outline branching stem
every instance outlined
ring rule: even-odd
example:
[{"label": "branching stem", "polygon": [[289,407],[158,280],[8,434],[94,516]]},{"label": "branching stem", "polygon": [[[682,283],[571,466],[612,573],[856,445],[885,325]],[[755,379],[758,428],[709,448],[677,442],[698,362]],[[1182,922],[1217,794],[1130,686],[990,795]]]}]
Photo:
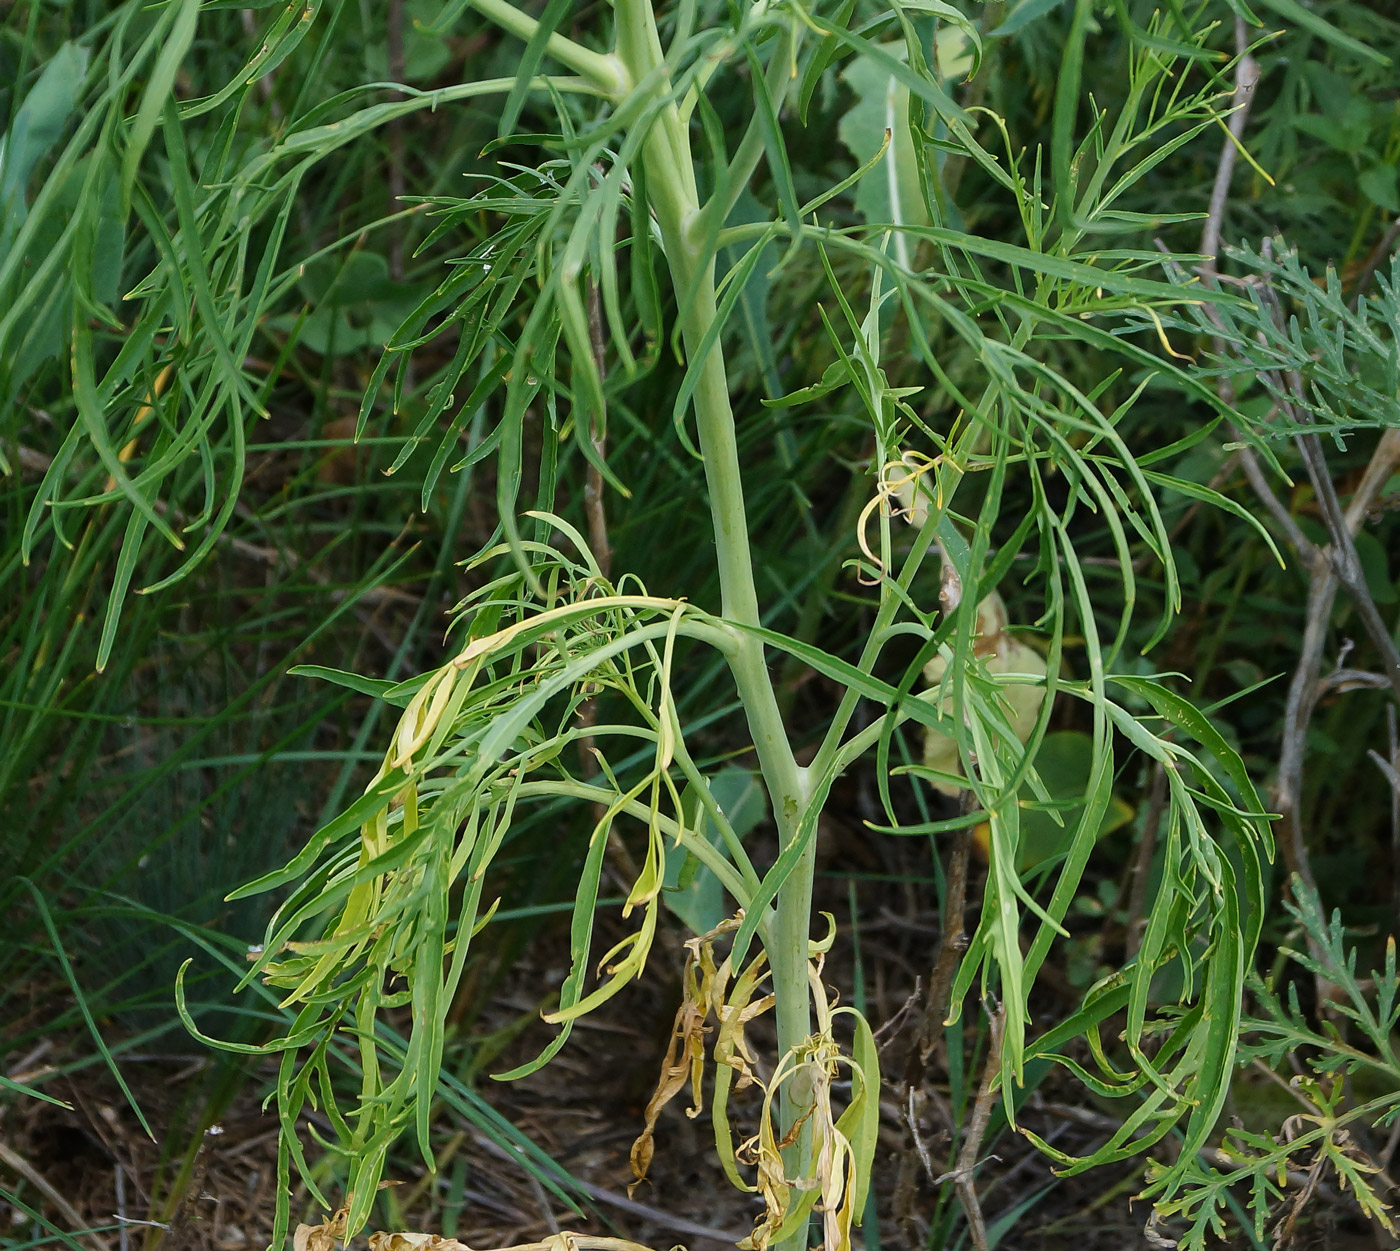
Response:
[{"label": "branching stem", "polygon": [[[616,7],[616,51],[602,57],[561,36],[552,34],[546,48],[552,57],[585,76],[617,102],[632,89],[648,91],[656,104],[641,159],[674,290],[689,294],[678,311],[683,342],[698,375],[693,401],[713,524],[724,618],[753,628],[761,625],[734,422],[723,355],[717,344],[707,343],[717,318],[713,251],[703,251],[696,227],[701,211],[688,132],[679,115],[650,0],[618,0]],[[743,631],[726,654],[745,713],[783,848],[797,837],[811,794],[807,773],[794,760],[760,639]],[[775,922],[764,938],[773,976],[780,1053],[801,1043],[811,1031],[807,968],[815,842],[810,842],[778,894]],[[528,41],[539,25],[505,0],[470,0],[478,11],[506,30]],[[795,1123],[811,1097],[805,1085],[793,1080],[783,1087],[783,1128]],[[795,1159],[806,1153],[800,1141],[791,1149]],[[746,152],[738,173],[750,162]]]},{"label": "branching stem", "polygon": [[[546,45],[547,52],[554,59],[588,79],[612,100],[620,99],[631,86],[615,57],[597,53],[566,37],[556,33],[550,35]],[[528,42],[539,28],[539,23],[505,0],[469,0],[476,10],[503,29]]]},{"label": "branching stem", "polygon": [[[690,293],[679,310],[683,342],[694,366],[703,351],[693,401],[708,490],[725,619],[756,628],[760,623],[735,428],[723,355],[717,344],[705,346],[717,317],[713,253],[701,253],[692,228],[701,211],[687,131],[676,110],[650,0],[617,0],[618,55],[632,81],[650,83],[667,97],[642,150],[647,182],[675,291]],[[729,659],[784,849],[796,838],[811,794],[807,773],[795,762],[759,638],[744,631]],[[773,974],[779,1053],[787,1052],[811,1032],[807,966],[815,851],[813,838],[778,894],[776,920],[767,949]],[[782,1113],[784,1129],[796,1122],[811,1099],[806,1084],[793,1081],[783,1086]],[[801,1140],[791,1150],[795,1159],[806,1153]]]}]

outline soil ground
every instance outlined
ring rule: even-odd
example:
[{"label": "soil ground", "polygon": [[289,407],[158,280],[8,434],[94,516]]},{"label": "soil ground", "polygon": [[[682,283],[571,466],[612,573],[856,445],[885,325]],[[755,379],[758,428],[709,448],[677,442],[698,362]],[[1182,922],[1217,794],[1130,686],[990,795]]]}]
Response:
[{"label": "soil ground", "polygon": [[[444,1062],[577,1181],[575,1213],[479,1130],[444,1113],[433,1124],[434,1174],[406,1138],[391,1155],[385,1176],[394,1183],[373,1225],[458,1238],[473,1248],[510,1248],[563,1230],[628,1238],[650,1248],[722,1251],[751,1232],[760,1204],[728,1184],[716,1159],[709,1116],[687,1117],[685,1093],[661,1113],[650,1177],[629,1199],[629,1153],[660,1070],[681,991],[685,931],[667,912],[644,976],[576,1026],[569,1043],[549,1065],[524,1080],[500,1084],[489,1077],[534,1057],[553,1034],[539,1017],[568,967],[567,915],[524,923],[515,943],[488,930],[473,948],[482,952],[448,1016],[459,1040]],[[261,1251],[271,1240],[277,1181],[277,1118],[262,1103],[274,1086],[276,1062],[204,1052],[193,1039],[169,1051],[122,1050],[121,1070],[156,1135],[149,1139],[85,1035],[51,1036],[25,1056],[4,1044],[68,1006],[61,982],[11,995],[27,1005],[24,1019],[0,1024],[0,1051],[10,1078],[23,1081],[89,1059],[43,1085],[71,1108],[6,1096],[0,1100],[0,1231],[11,1247],[65,1244],[74,1251]],[[842,782],[820,834],[816,908],[837,918],[838,936],[823,973],[828,986],[856,993],[877,1033],[884,1081],[873,1216],[856,1235],[856,1251],[970,1247],[953,1175],[985,1060],[987,1015],[970,997],[961,1030],[945,1033],[923,1064],[909,1061],[942,931],[928,840],[871,837],[862,820],[879,818],[869,777]],[[1109,1251],[1170,1245],[1147,1233],[1141,1160],[1060,1178],[1043,1152],[995,1118],[975,1155],[975,1188],[992,1245],[1016,1251]],[[1089,1155],[1114,1132],[1124,1109],[1095,1097],[1056,1068],[1027,1097],[1020,1124],[1069,1156]],[[1111,926],[1089,917],[1064,946],[1069,958],[1042,970],[1032,1008],[1041,1023],[1062,1019],[1077,1003],[1085,985],[1119,956]],[[1342,1195],[1321,1186],[1291,1246],[1355,1251],[1383,1246]],[[600,915],[594,950],[605,950],[628,931],[615,909]],[[762,1070],[775,1053],[769,1016],[749,1027]],[[736,1133],[752,1133],[757,1101],[736,1095],[730,1109]],[[301,1127],[309,1157],[318,1158],[317,1135],[332,1136],[330,1121],[314,1112]],[[325,1219],[303,1188],[292,1194],[293,1222]],[[966,924],[975,923],[984,867],[972,858]],[[119,1019],[99,1022],[109,1045],[136,1031]],[[318,1179],[332,1202],[342,1201],[328,1167]],[[1265,1246],[1239,1234],[1220,1246]]]}]

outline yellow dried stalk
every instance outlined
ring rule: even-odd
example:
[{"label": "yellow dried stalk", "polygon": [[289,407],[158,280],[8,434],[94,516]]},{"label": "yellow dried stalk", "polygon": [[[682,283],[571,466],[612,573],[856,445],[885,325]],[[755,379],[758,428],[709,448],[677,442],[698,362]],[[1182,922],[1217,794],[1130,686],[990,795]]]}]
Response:
[{"label": "yellow dried stalk", "polygon": [[[730,971],[729,958],[716,967],[713,948],[717,938],[737,931],[744,917],[741,911],[706,934],[686,941],[687,956],[683,974],[683,999],[675,1017],[671,1037],[655,1091],[646,1107],[644,1129],[635,1141],[629,1157],[635,1180],[629,1185],[629,1196],[645,1178],[654,1152],[654,1130],[661,1111],[690,1082],[693,1102],[686,1114],[693,1118],[703,1111],[703,1089],[704,1036],[710,1032],[709,1020],[713,1017],[721,1025],[721,1037],[732,1051],[736,1045],[745,1058],[749,1053],[742,1040],[742,1026],[773,1004],[771,995],[755,1005],[726,1003],[725,997]],[[753,982],[765,957],[760,953],[745,971]],[[720,1062],[720,1044],[716,1045],[716,1062]]]},{"label": "yellow dried stalk", "polygon": [[689,1117],[698,1116],[703,1106],[703,1090],[704,1036],[707,1032],[708,982],[713,979],[713,961],[711,955],[705,981],[697,973],[697,955],[693,952],[688,955],[683,976],[683,1000],[677,1011],[658,1083],[645,1109],[645,1126],[631,1148],[629,1157],[634,1179],[627,1189],[630,1198],[646,1176],[654,1153],[654,1130],[661,1111],[684,1087],[688,1078],[692,1089],[692,1106],[686,1110]]},{"label": "yellow dried stalk", "polygon": [[[759,1194],[765,1206],[752,1234],[738,1245],[744,1251],[761,1251],[793,1234],[815,1209],[822,1215],[825,1251],[850,1251],[852,1226],[863,1213],[876,1124],[870,1110],[878,1111],[878,1076],[868,1026],[856,1016],[859,1059],[843,1055],[832,1031],[834,1017],[855,1012],[834,1007],[821,980],[822,952],[817,944],[808,974],[819,1030],[781,1058],[772,1078],[765,1083],[756,1072],[757,1057],[745,1036],[746,1025],[774,1005],[772,994],[753,998],[766,973],[766,957],[761,953],[743,969],[730,992],[731,960],[715,964],[714,941],[740,927],[742,915],[687,943],[683,996],[655,1091],[647,1106],[645,1126],[632,1147],[631,1162],[635,1178],[629,1193],[644,1179],[654,1153],[654,1130],[661,1111],[689,1082],[692,1094],[691,1118],[701,1113],[705,1037],[719,1024],[714,1046],[715,1092],[712,1114],[719,1153],[729,1179],[738,1189]],[[758,1133],[734,1148],[729,1127],[726,1104],[730,1090],[755,1085],[763,1092]],[[803,1117],[783,1135],[778,1134],[775,1101],[785,1081],[805,1080],[812,1096]],[[842,1064],[853,1070],[852,1101],[839,1118],[834,1115],[830,1093]],[[783,1153],[799,1141],[803,1127],[810,1124],[810,1157],[799,1162],[799,1175],[791,1176]],[[739,1166],[755,1169],[752,1184],[741,1177]]]},{"label": "yellow dried stalk", "polygon": [[[370,1251],[653,1251],[643,1244],[617,1238],[592,1236],[563,1231],[541,1241],[514,1245],[506,1248],[474,1249],[462,1241],[436,1234],[407,1231],[389,1232],[379,1231],[370,1235],[368,1240]],[[293,1240],[293,1251],[333,1251],[336,1243],[344,1239],[348,1208],[341,1208],[327,1221],[317,1225],[298,1224]],[[685,1251],[682,1247],[670,1251]]]},{"label": "yellow dried stalk", "polygon": [[[475,1249],[456,1239],[445,1238],[439,1235],[409,1232],[377,1233],[369,1236],[370,1251],[653,1251],[645,1245],[619,1238],[593,1236],[562,1231],[540,1241],[514,1245],[505,1248]],[[684,1251],[683,1247],[673,1247],[670,1251]]]},{"label": "yellow dried stalk", "polygon": [[[865,505],[857,521],[856,536],[861,551],[871,565],[874,574],[858,570],[858,580],[864,585],[877,585],[886,573],[884,562],[871,546],[866,532],[872,516],[877,512],[890,517],[904,516],[915,528],[921,528],[928,518],[930,501],[941,511],[943,495],[938,469],[945,456],[930,457],[915,451],[905,451],[900,459],[883,465],[876,486],[876,494]],[[931,494],[921,479],[932,471],[935,479],[935,489]]]}]

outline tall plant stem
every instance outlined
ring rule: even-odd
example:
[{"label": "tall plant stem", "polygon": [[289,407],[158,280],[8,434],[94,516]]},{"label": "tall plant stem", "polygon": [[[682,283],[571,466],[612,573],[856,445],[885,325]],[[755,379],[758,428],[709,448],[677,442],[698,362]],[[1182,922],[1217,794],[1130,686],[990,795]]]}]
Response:
[{"label": "tall plant stem", "polygon": [[[617,102],[629,91],[646,90],[656,105],[641,153],[650,207],[655,215],[678,302],[682,339],[698,378],[693,400],[713,525],[724,618],[740,626],[760,626],[735,428],[723,355],[717,342],[707,342],[718,318],[713,253],[702,241],[706,236],[687,129],[678,113],[650,0],[616,0],[616,52],[603,57],[555,34],[545,44],[549,54],[587,77]],[[736,630],[725,652],[743,706],[783,848],[797,840],[812,793],[808,773],[795,760],[767,666],[762,642],[749,630]],[[808,845],[778,892],[776,917],[765,944],[772,973],[779,1052],[799,1046],[812,1031],[807,974],[815,839],[809,836]],[[479,13],[526,41],[536,34],[539,24],[505,0],[470,0]],[[781,1115],[785,1132],[812,1101],[810,1089],[801,1075],[782,1088]],[[806,1155],[806,1127],[789,1151],[793,1166]],[[805,1246],[804,1230],[788,1241]],[[745,153],[740,175],[752,167]]]},{"label": "tall plant stem", "polygon": [[[614,58],[596,53],[555,32],[548,37],[545,48],[548,54],[591,81],[601,90],[616,100],[624,94],[628,86]],[[505,30],[528,42],[536,33],[540,24],[506,0],[469,0],[476,10]]]},{"label": "tall plant stem", "polygon": [[[688,133],[671,98],[671,86],[661,71],[664,59],[649,0],[617,0],[616,15],[618,35],[617,54],[634,82],[650,81],[666,98],[642,149],[648,187],[678,300],[683,341],[693,364],[703,356],[693,400],[712,516],[724,618],[744,626],[760,625],[735,428],[723,355],[717,343],[704,346],[717,317],[713,254],[702,251],[699,204]],[[729,658],[784,848],[797,838],[802,816],[811,796],[808,775],[794,759],[767,667],[762,642],[741,630]],[[778,894],[776,922],[769,949],[780,1052],[800,1044],[811,1032],[807,970],[815,839],[810,843]],[[792,1124],[811,1098],[806,1088],[797,1080],[784,1087],[782,1102],[784,1129]]]}]

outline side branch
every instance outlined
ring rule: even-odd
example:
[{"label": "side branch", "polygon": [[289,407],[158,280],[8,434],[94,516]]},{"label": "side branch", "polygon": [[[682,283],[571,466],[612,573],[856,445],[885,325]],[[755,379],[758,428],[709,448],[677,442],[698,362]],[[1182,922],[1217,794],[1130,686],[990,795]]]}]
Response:
[{"label": "side branch", "polygon": [[[610,54],[599,54],[564,36],[554,33],[547,38],[546,49],[548,55],[588,79],[613,101],[620,100],[632,85],[624,67],[617,57]],[[524,13],[506,0],[468,0],[477,11],[503,29],[527,42],[534,37],[539,27],[538,21]]]}]

